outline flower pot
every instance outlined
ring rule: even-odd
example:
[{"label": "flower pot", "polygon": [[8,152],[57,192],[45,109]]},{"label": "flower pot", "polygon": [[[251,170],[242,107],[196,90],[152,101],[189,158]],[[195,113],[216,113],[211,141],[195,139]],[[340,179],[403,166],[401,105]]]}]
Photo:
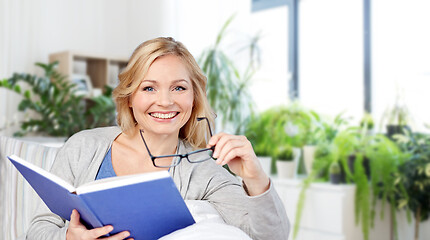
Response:
[{"label": "flower pot", "polygon": [[276,163],[278,173],[278,177],[281,178],[290,178],[290,179],[294,177],[296,169],[296,164],[292,159],[291,161],[277,160]]},{"label": "flower pot", "polygon": [[293,160],[295,164],[294,177],[296,177],[298,175],[299,171],[299,165],[301,157],[301,152],[302,152],[301,148],[293,147],[294,160],[293,158]]},{"label": "flower pot", "polygon": [[392,139],[393,135],[398,134],[404,134],[407,127],[408,126],[402,125],[387,125],[386,127],[387,133],[387,137],[390,137],[388,138]]},{"label": "flower pot", "polygon": [[333,184],[340,184],[342,181],[342,177],[341,173],[336,173],[338,174],[330,174],[330,182]]},{"label": "flower pot", "polygon": [[312,167],[314,159],[314,155],[316,150],[316,146],[312,145],[305,145],[307,146],[303,146],[303,158],[305,165],[306,171],[309,175],[311,173],[312,169]]},{"label": "flower pot", "polygon": [[257,156],[257,157],[259,160],[264,172],[269,176],[271,175],[271,166],[272,158],[267,156]]}]

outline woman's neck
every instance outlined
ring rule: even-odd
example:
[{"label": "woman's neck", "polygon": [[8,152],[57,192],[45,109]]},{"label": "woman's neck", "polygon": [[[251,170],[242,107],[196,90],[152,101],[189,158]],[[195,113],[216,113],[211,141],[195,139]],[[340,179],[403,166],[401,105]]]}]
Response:
[{"label": "woman's neck", "polygon": [[[152,155],[155,156],[164,155],[175,154],[178,146],[178,134],[164,135],[153,133],[149,131],[143,131],[142,129],[142,134],[149,149]],[[139,129],[136,129],[136,134],[135,135],[144,146],[143,140],[141,138],[140,134]]]}]

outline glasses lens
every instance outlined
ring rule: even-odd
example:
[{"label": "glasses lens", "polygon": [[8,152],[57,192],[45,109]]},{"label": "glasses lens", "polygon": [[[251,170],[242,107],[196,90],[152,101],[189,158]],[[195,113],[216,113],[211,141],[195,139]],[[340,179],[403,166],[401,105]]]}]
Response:
[{"label": "glasses lens", "polygon": [[194,163],[201,162],[211,159],[212,159],[212,157],[213,151],[210,149],[203,149],[205,150],[193,152],[188,155],[188,157],[189,161]]},{"label": "glasses lens", "polygon": [[156,157],[154,160],[155,165],[156,167],[160,167],[167,168],[177,166],[180,160],[180,158],[178,157]]}]

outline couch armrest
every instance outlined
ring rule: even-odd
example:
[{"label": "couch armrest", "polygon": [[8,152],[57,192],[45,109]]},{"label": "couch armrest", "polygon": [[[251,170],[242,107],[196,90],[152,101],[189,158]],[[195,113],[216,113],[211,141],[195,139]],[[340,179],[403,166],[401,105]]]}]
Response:
[{"label": "couch armrest", "polygon": [[49,147],[36,143],[8,137],[0,136],[0,225],[0,239],[18,239],[24,236],[38,204],[43,204],[37,194],[10,162],[7,158],[7,156],[14,154],[46,170],[50,170],[52,164],[59,149],[58,147]]}]

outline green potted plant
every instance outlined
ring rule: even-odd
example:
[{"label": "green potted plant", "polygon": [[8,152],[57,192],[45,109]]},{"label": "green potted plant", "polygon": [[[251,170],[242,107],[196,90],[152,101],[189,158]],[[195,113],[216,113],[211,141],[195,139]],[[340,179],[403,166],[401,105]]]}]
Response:
[{"label": "green potted plant", "polygon": [[[391,204],[390,214],[392,226],[391,233],[397,233],[396,214],[397,197],[404,196],[402,188],[395,180],[395,176],[399,166],[405,161],[405,155],[396,145],[393,141],[381,134],[370,135],[366,124],[361,127],[355,128],[350,128],[337,136],[335,141],[341,154],[341,160],[343,169],[345,170],[347,181],[352,182],[356,185],[355,207],[356,223],[361,223],[363,232],[365,239],[368,239],[370,229],[373,225],[375,216],[376,202],[380,198],[384,207],[386,202]],[[380,214],[382,219],[384,216],[383,207]]]},{"label": "green potted plant", "polygon": [[[304,180],[297,207],[293,236],[296,236],[298,231],[305,198],[305,192],[312,182],[317,181],[328,181],[331,171],[336,172],[339,166],[342,179],[345,178],[345,182],[356,184],[355,207],[356,224],[361,223],[363,234],[365,239],[369,239],[369,230],[374,224],[374,219],[376,215],[376,203],[378,199],[382,200],[382,204],[390,203],[390,213],[392,226],[391,233],[397,233],[396,212],[397,206],[404,206],[407,198],[406,191],[398,177],[399,173],[398,169],[404,162],[408,155],[403,152],[393,141],[381,134],[371,135],[367,129],[368,124],[364,124],[360,127],[350,127],[335,134],[333,141],[320,142],[317,146],[315,154],[315,161],[310,175]],[[368,160],[370,174],[366,172],[365,156]],[[383,207],[381,208],[380,217],[384,217]],[[349,163],[348,159],[355,160]],[[334,166],[336,162],[338,166]]]},{"label": "green potted plant", "polygon": [[309,131],[311,131],[311,121],[310,117],[307,112],[307,109],[302,106],[299,102],[295,101],[287,105],[283,105],[269,109],[272,113],[271,128],[270,135],[274,142],[277,143],[289,144],[294,148],[297,153],[296,156],[298,156],[300,160],[297,160],[297,172],[299,172],[299,166],[305,167],[300,162],[301,150],[305,143]]},{"label": "green potted plant", "polygon": [[361,120],[360,121],[360,127],[365,128],[368,130],[368,134],[372,134],[374,129],[374,122],[373,118],[371,114],[367,112],[365,112]]},{"label": "green potted plant", "polygon": [[[368,239],[371,220],[370,209],[370,188],[366,174],[363,165],[364,147],[368,142],[369,138],[365,133],[365,129],[354,127],[347,128],[348,129],[338,132],[331,143],[327,142],[320,144],[321,153],[315,155],[319,155],[314,164],[311,173],[304,182],[299,198],[296,214],[296,221],[293,236],[297,235],[300,220],[305,197],[305,190],[311,185],[309,184],[317,179],[324,178],[326,181],[329,177],[329,169],[332,163],[337,161],[341,164],[341,168],[345,170],[345,178],[347,182],[353,182],[356,184],[355,207],[356,223],[361,223],[364,236],[366,240]],[[353,174],[348,167],[348,157],[353,154],[355,158],[354,166],[355,170]]]},{"label": "green potted plant", "polygon": [[315,159],[312,168],[313,166],[312,171],[315,172],[315,177],[314,181],[316,180],[324,182],[326,182],[330,180],[330,167],[333,162],[338,162],[338,153],[336,145],[335,146],[332,142],[326,141],[320,141],[316,146],[315,154],[314,155]]},{"label": "green potted plant", "polygon": [[372,219],[370,200],[371,195],[369,181],[370,176],[369,162],[368,158],[366,157],[365,150],[367,146],[371,143],[372,135],[368,135],[367,128],[359,127],[351,127],[335,136],[334,143],[338,146],[340,161],[345,172],[346,182],[352,182],[356,185],[355,206],[355,218],[357,226],[360,222],[365,240],[369,239],[369,231],[371,227],[371,217]]},{"label": "green potted plant", "polygon": [[[115,105],[110,96],[112,89],[108,88],[102,96],[86,98],[76,94],[75,85],[70,82],[62,75],[55,70],[58,61],[50,64],[36,63],[37,66],[41,67],[44,71],[44,76],[40,76],[24,73],[14,73],[12,77],[0,81],[0,86],[15,92],[23,97],[18,107],[19,110],[24,112],[31,111],[37,114],[21,122],[21,131],[15,133],[15,136],[23,136],[30,133],[37,133],[45,136],[68,137],[81,130],[95,127],[113,125],[115,121]],[[20,85],[21,81],[31,87],[27,90],[23,91]]]},{"label": "green potted plant", "polygon": [[325,140],[318,143],[316,147],[315,154],[315,160],[310,173],[303,181],[302,187],[300,191],[297,207],[294,226],[293,229],[293,240],[297,237],[306,196],[306,191],[310,186],[311,182],[320,181],[325,182],[329,180],[329,168],[333,162],[339,161],[339,151],[334,143]]},{"label": "green potted plant", "polygon": [[296,158],[297,158],[296,165],[296,173],[305,173],[305,163],[301,161],[301,157],[302,149],[306,142],[308,137],[311,135],[308,133],[312,131],[311,126],[311,117],[308,113],[308,110],[304,107],[299,103],[299,102],[295,101],[287,105],[282,105],[271,109],[274,115],[271,126],[272,126],[272,132],[271,134],[275,141],[291,145],[296,153],[297,151]]},{"label": "green potted plant", "polygon": [[409,153],[409,159],[401,165],[399,169],[400,171],[399,178],[404,187],[408,196],[399,200],[399,207],[405,207],[413,212],[415,220],[415,230],[414,239],[419,240],[419,228],[420,222],[427,220],[430,216],[430,136],[426,134],[414,133],[409,132],[404,136],[398,136],[397,139],[405,152]]},{"label": "green potted plant", "polygon": [[[320,149],[327,143],[332,142],[335,137],[340,130],[348,123],[348,119],[342,116],[342,113],[335,116],[334,119],[329,119],[319,115],[317,112],[310,110],[308,113],[311,119],[310,131],[307,132],[306,141],[303,147],[303,157],[306,164],[306,168],[308,173],[311,171],[313,163],[315,160],[318,149],[318,147],[320,152],[324,149]],[[321,142],[323,145],[318,146]]]},{"label": "green potted plant", "polygon": [[409,156],[409,154],[402,151],[397,144],[383,134],[376,134],[365,149],[365,155],[370,159],[372,199],[371,214],[371,226],[373,226],[373,222],[376,214],[375,212],[377,200],[381,200],[382,204],[379,218],[384,219],[384,211],[386,203],[389,203],[390,228],[390,233],[393,237],[391,239],[397,238],[397,207],[402,200],[403,199],[408,198],[404,187],[399,180],[399,167],[402,166]]},{"label": "green potted plant", "polygon": [[279,147],[276,153],[276,164],[278,176],[280,178],[293,178],[296,168],[295,155],[293,149],[293,147],[289,145],[281,145],[283,146]]},{"label": "green potted plant", "polygon": [[389,113],[389,118],[388,123],[386,126],[387,130],[387,134],[390,138],[391,137],[395,134],[401,134],[404,132],[404,128],[409,125],[408,124],[408,114],[409,116],[408,109],[404,106],[397,106],[396,104],[396,106],[389,110],[388,115]]},{"label": "green potted plant", "polygon": [[[303,132],[309,130],[309,122],[304,113],[297,105],[289,105],[287,106],[280,106],[271,108],[261,113],[253,114],[248,120],[245,126],[245,134],[252,143],[258,157],[266,157],[261,159],[261,161],[267,162],[267,160],[262,160],[268,158],[268,156],[275,157],[277,149],[278,143],[287,144],[293,147],[303,147],[305,134],[300,134]],[[271,165],[271,173],[276,172],[276,162],[272,160]],[[300,156],[298,152],[297,156]]]},{"label": "green potted plant", "polygon": [[233,58],[223,50],[222,45],[224,38],[227,33],[227,29],[234,18],[233,14],[225,23],[219,32],[213,45],[204,50],[198,60],[200,66],[207,78],[207,95],[209,103],[218,115],[221,125],[225,128],[231,128],[237,134],[243,134],[245,122],[253,112],[253,101],[248,88],[252,78],[259,67],[259,55],[258,42],[260,38],[258,34],[245,43],[245,46],[239,46],[240,50],[249,50],[249,57],[247,65],[244,71],[240,71],[234,62]]},{"label": "green potted plant", "polygon": [[312,121],[307,109],[303,106],[297,101],[292,102],[292,103],[274,108],[276,113],[274,121],[276,128],[276,133],[278,133],[280,139],[290,144],[294,147],[302,148],[305,144],[310,131],[311,131]]},{"label": "green potted plant", "polygon": [[305,134],[305,142],[302,148],[303,152],[303,159],[305,166],[307,174],[309,175],[312,169],[313,164],[315,159],[315,153],[317,149],[317,145],[322,141],[324,141],[325,136],[324,135],[324,122],[320,115],[316,112],[310,109],[307,113],[310,119],[310,125],[309,130]]},{"label": "green potted plant", "polygon": [[404,102],[398,93],[394,105],[390,107],[386,108],[381,119],[381,124],[385,124],[387,136],[392,139],[395,134],[404,134],[405,130],[406,129],[410,128],[411,119],[409,110],[407,106]]}]

